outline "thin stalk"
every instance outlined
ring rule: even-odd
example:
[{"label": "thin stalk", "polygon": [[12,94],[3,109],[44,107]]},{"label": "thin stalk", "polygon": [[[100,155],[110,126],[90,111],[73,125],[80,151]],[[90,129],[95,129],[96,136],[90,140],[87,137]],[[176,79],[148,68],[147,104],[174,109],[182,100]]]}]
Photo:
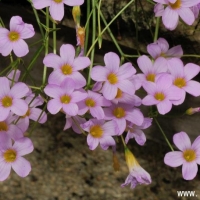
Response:
[{"label": "thin stalk", "polygon": [[156,22],[156,24],[154,36],[154,42],[157,41],[158,37],[159,26],[160,22],[160,17],[157,17]]},{"label": "thin stalk", "polygon": [[180,57],[193,57],[200,58],[200,55],[190,54],[185,54]]},{"label": "thin stalk", "polygon": [[54,28],[53,35],[53,53],[56,54],[56,25],[53,21],[53,30]]},{"label": "thin stalk", "polygon": [[[102,35],[108,28],[116,19],[119,15],[121,15],[122,12],[132,4],[135,0],[131,0],[128,4],[125,4],[127,5],[123,7],[117,14],[108,24],[102,31],[101,34]],[[86,55],[87,56],[88,56],[94,47],[97,41],[98,41],[98,36],[96,39],[92,44]]]},{"label": "thin stalk", "polygon": [[127,146],[124,139],[122,135],[121,134],[121,139],[124,146],[126,149]]},{"label": "thin stalk", "polygon": [[174,150],[167,137],[166,136],[166,135],[158,122],[155,116],[154,119],[163,136],[171,150],[174,151]]}]

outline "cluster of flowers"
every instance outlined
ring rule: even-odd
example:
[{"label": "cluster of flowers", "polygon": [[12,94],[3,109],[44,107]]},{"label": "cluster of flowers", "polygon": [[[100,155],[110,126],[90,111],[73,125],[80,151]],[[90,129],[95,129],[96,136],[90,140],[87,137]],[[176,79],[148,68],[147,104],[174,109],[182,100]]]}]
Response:
[{"label": "cluster of flowers", "polygon": [[[50,98],[47,103],[47,110],[52,114],[56,114],[61,111],[66,114],[66,123],[64,129],[65,130],[71,127],[75,132],[79,134],[87,132],[87,143],[90,149],[94,150],[99,144],[103,150],[107,150],[111,146],[114,152],[116,148],[115,137],[120,136],[126,132],[125,143],[127,144],[133,137],[139,145],[143,145],[146,141],[146,137],[143,131],[151,125],[152,119],[144,116],[138,107],[142,104],[148,106],[156,105],[159,113],[163,115],[169,112],[173,105],[179,105],[183,103],[185,99],[186,92],[194,96],[200,96],[200,83],[190,80],[199,73],[200,69],[198,65],[191,63],[184,65],[180,58],[184,54],[180,45],[169,49],[169,45],[164,38],[159,38],[157,41],[147,46],[147,50],[153,59],[153,61],[145,55],[140,56],[137,61],[139,67],[142,73],[136,74],[136,70],[130,62],[120,65],[120,59],[117,54],[110,52],[104,55],[104,60],[105,66],[94,66],[91,71],[91,77],[95,83],[91,91],[86,86],[86,78],[79,72],[91,65],[89,57],[83,56],[83,52],[77,57],[75,57],[75,50],[73,46],[69,44],[63,44],[60,49],[60,56],[52,53],[46,55],[43,61],[44,65],[54,69],[48,78],[48,82],[43,92]],[[35,94],[30,89],[25,83],[19,82],[20,71],[16,69],[10,73],[5,77],[0,77],[0,133],[0,181],[5,180],[8,176],[12,167],[19,176],[24,177],[28,175],[31,169],[29,162],[21,157],[33,151],[33,145],[30,139],[23,136],[29,126],[29,118],[40,123],[45,123],[47,119],[46,112],[37,107],[44,103],[42,97]],[[197,164],[200,164],[199,155],[200,150],[199,145],[199,136],[192,145],[186,133],[181,132],[174,135],[174,143],[182,151],[176,151],[166,154],[164,161],[167,165],[174,167],[183,165],[183,177],[187,180],[191,180],[196,176],[197,170]],[[11,18],[10,25],[10,31],[5,28],[0,28],[0,52],[3,56],[7,56],[13,51],[17,57],[24,57],[28,52],[28,45],[22,40],[32,37],[35,33],[32,25],[24,23],[19,15]],[[155,10],[157,16],[163,16],[163,22],[166,27],[172,30],[177,26],[179,14],[186,23],[191,24],[195,19],[190,16],[194,15],[193,10],[197,10],[197,7],[190,8],[197,5],[200,0],[190,0],[190,2],[185,0],[154,0],[159,3],[156,5]],[[138,184],[147,184],[151,183],[151,177],[138,163],[135,157],[125,145],[125,154],[126,160],[130,173],[122,186],[130,184],[132,189]],[[33,6],[37,9],[41,9],[49,6],[52,18],[56,20],[61,20],[64,15],[64,4],[75,6],[83,4],[83,0],[32,0]],[[147,92],[147,96],[142,99],[134,93],[142,87]],[[161,4],[168,4],[166,8]],[[79,37],[78,44],[82,43]]]}]

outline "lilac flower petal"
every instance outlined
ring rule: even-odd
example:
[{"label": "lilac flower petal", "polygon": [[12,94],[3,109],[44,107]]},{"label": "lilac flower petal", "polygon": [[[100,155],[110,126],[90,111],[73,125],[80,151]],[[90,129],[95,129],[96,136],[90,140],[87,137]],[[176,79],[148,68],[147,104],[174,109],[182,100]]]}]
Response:
[{"label": "lilac flower petal", "polygon": [[184,87],[185,91],[192,95],[196,97],[200,95],[200,83],[196,81],[190,80],[192,81],[188,81],[186,86]]},{"label": "lilac flower petal", "polygon": [[191,63],[189,63],[185,65],[184,69],[184,73],[186,81],[190,80],[196,76],[200,71],[200,67],[198,65]]},{"label": "lilac flower petal", "polygon": [[114,139],[110,136],[106,136],[102,138],[101,137],[99,141],[101,146],[103,150],[107,150],[109,147],[110,146],[115,146],[116,144]]},{"label": "lilac flower petal", "polygon": [[177,167],[183,164],[184,163],[184,159],[182,154],[184,154],[180,151],[172,151],[174,152],[170,152],[165,155],[164,159],[164,163],[169,166],[173,167]]},{"label": "lilac flower petal", "polygon": [[181,7],[181,8],[177,10],[177,11],[181,18],[186,24],[191,25],[192,25],[195,19],[194,14],[191,10],[190,8],[185,8]]},{"label": "lilac flower petal", "polygon": [[3,181],[7,179],[10,173],[11,169],[11,164],[9,163],[4,162],[6,161],[1,161],[0,164],[0,181]]},{"label": "lilac flower petal", "polygon": [[112,115],[112,110],[109,108],[104,108],[103,111],[104,109],[105,119],[106,120],[110,120],[114,118],[113,113]]},{"label": "lilac flower petal", "polygon": [[155,94],[156,90],[156,84],[153,82],[146,81],[143,83],[143,87],[148,94],[153,95]]},{"label": "lilac flower petal", "polygon": [[175,100],[171,100],[169,96],[171,95],[171,93],[168,97],[170,101],[171,101],[173,105],[179,105],[183,103],[185,99],[186,95],[186,92],[182,89],[176,88],[180,90],[176,92],[178,92],[179,93],[175,93],[175,90],[171,91],[170,89],[170,93],[173,92],[174,94],[174,98],[177,94],[178,96],[176,97],[180,96],[178,95],[181,94],[180,97],[180,99]]},{"label": "lilac flower petal", "polygon": [[163,101],[162,101],[157,104],[157,108],[159,112],[159,113],[163,115],[167,113],[171,110],[172,106],[172,103],[167,99]]},{"label": "lilac flower petal", "polygon": [[122,133],[125,131],[126,125],[126,120],[123,118],[120,119],[116,118],[115,120],[117,124],[118,132],[119,130],[118,135],[124,134]]},{"label": "lilac flower petal", "polygon": [[1,113],[0,117],[0,121],[2,121],[6,120],[6,119],[8,116],[10,112],[10,108],[5,108],[1,106],[0,107],[0,113]]},{"label": "lilac flower petal", "polygon": [[62,73],[61,70],[55,70],[49,75],[48,82],[49,84],[60,85],[62,82],[67,76]]},{"label": "lilac flower petal", "polygon": [[198,167],[195,161],[191,162],[187,162],[183,163],[182,170],[182,174],[184,179],[186,180],[190,180],[194,179],[197,174],[198,168]]},{"label": "lilac flower petal", "polygon": [[66,64],[73,65],[75,55],[75,51],[74,47],[70,44],[63,44],[60,49],[60,55],[62,59]]},{"label": "lilac flower petal", "polygon": [[52,53],[51,53],[47,55],[46,55],[43,60],[44,65],[48,66],[46,67],[51,67],[55,69],[59,69],[63,64],[64,66],[64,63],[61,58],[61,57]]},{"label": "lilac flower petal", "polygon": [[63,130],[65,130],[69,129],[72,125],[72,119],[71,118],[67,118],[66,116],[66,122]]},{"label": "lilac flower petal", "polygon": [[96,92],[100,90],[102,87],[103,82],[98,82],[94,83],[92,90],[92,91]]},{"label": "lilac flower petal", "polygon": [[200,4],[199,0],[189,0],[191,1],[185,0],[181,0],[181,4],[183,4],[180,6],[185,7],[191,7],[197,5],[199,2]]},{"label": "lilac flower petal", "polygon": [[75,84],[75,89],[79,89],[85,86],[86,85],[86,81],[82,74],[78,72],[74,72],[70,77],[74,80]]},{"label": "lilac flower petal", "polygon": [[102,89],[103,96],[108,100],[110,100],[114,99],[117,94],[117,86],[116,85],[112,85],[107,82],[105,82]]},{"label": "lilac flower petal", "polygon": [[0,53],[4,56],[8,56],[11,52],[13,48],[12,45],[12,44],[7,38],[3,40],[3,45],[1,40],[0,42]]},{"label": "lilac flower petal", "polygon": [[159,38],[157,41],[158,44],[161,49],[162,52],[165,53],[168,51],[169,47],[169,45],[167,41],[163,38]]},{"label": "lilac flower petal", "polygon": [[15,125],[14,124],[10,124],[9,127],[9,131],[8,129],[7,133],[12,139],[16,140],[21,138],[24,137],[23,133],[20,128],[19,128]]},{"label": "lilac flower petal", "polygon": [[60,103],[60,99],[53,99],[49,100],[49,101],[47,105],[47,110],[52,114],[56,114],[61,110],[62,106],[61,101]]},{"label": "lilac flower petal", "polygon": [[104,61],[106,66],[105,67],[110,71],[108,72],[116,73],[118,72],[120,64],[120,60],[118,55],[116,53],[110,52],[108,53],[106,53],[104,57]]},{"label": "lilac flower petal", "polygon": [[10,24],[9,24],[11,32],[12,31],[20,31],[20,33],[23,28],[24,28],[25,24],[20,16],[13,16],[10,20]]},{"label": "lilac flower petal", "polygon": [[96,66],[92,68],[91,74],[91,78],[96,81],[106,81],[107,79],[107,77],[109,72],[107,68],[100,66]]},{"label": "lilac flower petal", "polygon": [[194,141],[192,144],[192,146],[191,146],[193,150],[195,150],[196,153],[200,155],[200,136],[198,136]]},{"label": "lilac flower petal", "polygon": [[1,85],[0,90],[0,97],[3,97],[9,93],[10,89],[9,80],[5,77],[0,77],[0,87]]},{"label": "lilac flower petal", "polygon": [[126,111],[126,116],[125,118],[129,121],[139,126],[142,125],[143,121],[144,121],[144,117],[142,113],[139,109],[132,109],[134,110]]},{"label": "lilac flower petal", "polygon": [[152,63],[150,59],[145,55],[141,56],[137,59],[137,61],[138,65],[141,71],[145,74],[147,74],[152,68]]},{"label": "lilac flower petal", "polygon": [[27,137],[23,137],[23,138],[16,140],[13,146],[13,150],[14,149],[16,150],[18,155],[21,156],[23,156],[32,152],[34,148],[33,145],[32,141],[28,138]]},{"label": "lilac flower petal", "polygon": [[178,45],[174,47],[173,47],[166,52],[167,57],[181,57],[183,54],[183,50],[181,46],[182,45]]},{"label": "lilac flower petal", "polygon": [[63,0],[64,3],[69,6],[75,6],[82,5],[84,2],[84,0]]},{"label": "lilac flower petal", "polygon": [[12,163],[12,167],[15,172],[21,177],[25,177],[29,174],[31,170],[31,166],[29,160],[28,162],[25,158],[21,157],[18,157],[16,161]]},{"label": "lilac flower petal", "polygon": [[29,126],[29,117],[24,117],[26,118],[20,118],[18,122],[17,121],[17,126],[24,134],[26,132]]},{"label": "lilac flower petal", "polygon": [[187,149],[190,149],[191,147],[191,143],[190,139],[186,133],[184,132],[181,132],[174,134],[173,139],[174,144],[176,145],[179,150],[183,151]]},{"label": "lilac flower petal", "polygon": [[[172,86],[166,91],[167,97],[169,100],[177,100],[181,99],[185,97],[185,92],[184,90],[177,87],[173,85],[174,86]],[[178,105],[177,103],[176,105]]]},{"label": "lilac flower petal", "polygon": [[117,73],[119,80],[123,80],[131,77],[136,73],[136,69],[132,66],[132,64],[128,62],[129,63],[126,63],[119,67],[119,71]]},{"label": "lilac flower petal", "polygon": [[157,44],[153,43],[148,45],[147,46],[147,50],[150,55],[155,59],[160,56],[161,52],[161,50],[159,46]]},{"label": "lilac flower petal", "polygon": [[122,80],[124,81],[120,81],[118,84],[119,89],[128,94],[133,95],[135,92],[135,88],[132,82],[128,80]]},{"label": "lilac flower petal", "polygon": [[90,65],[90,59],[87,57],[78,57],[74,59],[73,66],[74,70],[78,70],[76,71],[84,69]]},{"label": "lilac flower petal", "polygon": [[87,96],[87,93],[79,91],[76,91],[72,93],[71,96],[72,96],[71,103],[75,103],[83,100],[87,98],[88,94]]},{"label": "lilac flower petal", "polygon": [[138,129],[138,130],[135,131],[135,139],[138,144],[142,146],[144,145],[146,141],[146,137],[143,131],[142,131]]},{"label": "lilac flower petal", "polygon": [[63,81],[62,82],[60,86],[62,90],[62,91],[66,91],[66,93],[70,95],[74,90],[76,86],[76,85],[73,79],[69,78],[67,78]]},{"label": "lilac flower petal", "polygon": [[173,30],[177,27],[178,23],[179,16],[177,12],[176,11],[172,9],[168,6],[169,7],[166,7],[163,13],[162,19],[163,23],[167,29],[168,28],[169,30]]},{"label": "lilac flower petal", "polygon": [[139,127],[142,129],[146,129],[152,125],[152,124],[153,119],[151,118],[147,118],[149,117],[145,118],[144,119],[144,120],[141,126]]},{"label": "lilac flower petal", "polygon": [[10,148],[12,145],[12,140],[11,139],[5,131],[1,131],[0,134],[0,150],[4,149],[3,150]]},{"label": "lilac flower petal", "polygon": [[33,37],[35,34],[34,28],[32,24],[25,24],[23,29],[20,34],[20,37],[23,39],[27,39]]},{"label": "lilac flower petal", "polygon": [[142,99],[142,104],[145,105],[149,106],[153,105],[157,105],[155,104],[159,103],[159,101],[155,99],[152,95],[148,95]]},{"label": "lilac flower petal", "polygon": [[13,50],[16,56],[18,57],[22,57],[26,55],[29,51],[28,45],[27,44],[24,40],[20,39],[14,43],[13,46]]},{"label": "lilac flower petal", "polygon": [[46,94],[51,97],[54,98],[59,98],[63,93],[62,89],[58,86],[57,85],[49,84],[44,88],[45,95]]},{"label": "lilac flower petal", "polygon": [[164,5],[159,3],[157,3],[154,7],[155,16],[157,17],[161,17],[163,15],[164,9]]},{"label": "lilac flower petal", "polygon": [[61,21],[63,19],[64,15],[64,5],[61,1],[61,3],[57,3],[53,1],[51,1],[51,5],[49,9],[50,13],[50,14],[54,20]]},{"label": "lilac flower petal", "polygon": [[31,113],[29,117],[31,119],[34,121],[38,121],[38,122],[43,124],[44,123],[47,121],[47,117],[46,113],[41,110],[42,109],[36,108],[31,108]]},{"label": "lilac flower petal", "polygon": [[[10,79],[14,81],[14,82],[18,82],[21,72],[20,70],[16,69],[17,70],[13,70],[7,75],[8,79]],[[10,81],[10,86],[12,82],[13,81]]]},{"label": "lilac flower petal", "polygon": [[87,139],[87,143],[89,147],[90,150],[94,150],[98,145],[99,143],[99,139],[94,138],[89,134],[88,133]]},{"label": "lilac flower petal", "polygon": [[13,104],[10,109],[11,109],[12,112],[17,115],[21,116],[25,115],[28,109],[28,105],[26,104],[24,100],[20,99],[13,99]]},{"label": "lilac flower petal", "polygon": [[19,82],[15,84],[14,85],[11,89],[11,95],[15,98],[21,98],[26,96],[26,95],[29,91],[29,90],[28,86],[24,83]]},{"label": "lilac flower petal", "polygon": [[103,109],[99,106],[97,106],[93,108],[90,108],[90,112],[92,116],[98,119],[104,119],[105,116],[104,113]]},{"label": "lilac flower petal", "polygon": [[156,73],[167,72],[168,67],[166,59],[162,57],[160,57],[156,59],[153,66],[154,66]]},{"label": "lilac flower petal", "polygon": [[158,91],[164,91],[171,87],[172,85],[172,76],[170,74],[164,73],[161,75],[160,75],[156,81],[156,84]]},{"label": "lilac flower petal", "polygon": [[79,134],[82,133],[82,130],[80,126],[77,125],[80,125],[86,122],[86,119],[78,116],[76,116],[72,118],[74,118],[74,120],[78,123],[76,124],[73,120],[72,123],[72,127],[73,131]]},{"label": "lilac flower petal", "polygon": [[71,103],[69,104],[63,104],[63,109],[65,112],[67,114],[71,116],[74,116],[78,114],[78,108],[77,104]]},{"label": "lilac flower petal", "polygon": [[115,131],[119,129],[115,126],[117,126],[117,123],[113,120],[111,121],[109,121],[105,123],[102,127],[104,131],[104,136],[111,136],[118,135],[118,132]]},{"label": "lilac flower petal", "polygon": [[41,0],[43,1],[39,0],[32,0],[32,1],[34,8],[38,9],[42,9],[51,5],[51,0]]}]

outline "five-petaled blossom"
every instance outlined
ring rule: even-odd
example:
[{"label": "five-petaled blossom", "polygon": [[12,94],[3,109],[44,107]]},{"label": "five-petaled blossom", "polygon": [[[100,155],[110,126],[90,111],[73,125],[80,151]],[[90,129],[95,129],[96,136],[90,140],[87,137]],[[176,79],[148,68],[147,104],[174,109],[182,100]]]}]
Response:
[{"label": "five-petaled blossom", "polygon": [[163,38],[159,38],[158,40],[151,44],[147,45],[147,50],[150,55],[155,59],[157,59],[159,57],[163,57],[167,59],[169,59],[173,57],[177,57],[179,58],[183,55],[183,51],[181,45],[178,45],[173,47],[169,49],[169,45],[167,41]]},{"label": "five-petaled blossom", "polygon": [[139,184],[143,184],[147,185],[151,183],[151,178],[148,172],[145,171],[139,164],[135,157],[130,150],[126,147],[125,148],[125,156],[126,162],[130,172],[124,183],[121,186],[123,187],[128,185],[131,184],[131,188],[133,189]]},{"label": "five-petaled blossom", "polygon": [[121,66],[120,65],[120,60],[117,54],[113,53],[114,52],[110,52],[106,54],[105,54],[104,58],[105,66],[96,66],[92,68],[91,74],[91,78],[96,81],[99,82],[103,82],[102,91],[103,95],[106,99],[111,100],[115,98],[117,94],[117,90],[119,89],[129,94],[134,94],[135,92],[135,88],[131,81],[127,79],[132,77],[136,72],[135,68],[133,67],[131,63],[126,63]]},{"label": "five-petaled blossom", "polygon": [[11,110],[13,114],[15,114],[19,116],[24,116],[28,109],[28,106],[24,100],[22,98],[26,96],[29,91],[28,85],[27,87],[26,84],[20,82],[16,83],[10,88],[10,84],[9,80],[5,77],[1,77],[0,80],[0,114],[0,121],[4,121],[8,116]]},{"label": "five-petaled blossom", "polygon": [[90,61],[88,57],[79,57],[75,58],[75,50],[73,46],[69,44],[63,44],[60,49],[60,56],[59,56],[55,54],[51,53],[45,56],[43,62],[46,66],[54,68],[54,70],[50,75],[48,79],[48,84],[53,84],[60,85],[63,80],[67,78],[70,78],[74,80],[76,89],[82,88],[86,85],[86,81],[82,74],[77,71],[84,69],[90,65]]},{"label": "five-petaled blossom", "polygon": [[49,96],[53,98],[48,102],[47,107],[48,111],[52,114],[54,114],[58,113],[61,109],[67,114],[71,116],[74,116],[78,114],[78,107],[77,102],[78,102],[86,98],[87,96],[87,94],[83,92],[75,90],[75,86],[76,86],[73,80],[69,78],[67,78],[62,82],[60,86],[51,84],[49,84],[44,88],[44,92]]},{"label": "five-petaled blossom", "polygon": [[200,0],[153,0],[158,3],[155,7],[154,10],[156,17],[162,16],[162,20],[165,27],[170,30],[174,30],[177,27],[179,19],[179,16],[186,24],[191,25],[192,25],[195,20],[195,18],[194,14],[191,9],[191,7],[197,5],[199,2],[200,4]]},{"label": "five-petaled blossom", "polygon": [[21,17],[17,16],[13,16],[10,21],[10,31],[5,28],[0,27],[0,52],[3,56],[7,56],[11,53],[12,49],[17,57],[22,57],[26,55],[29,51],[28,45],[26,43],[23,39],[31,38],[35,33],[33,26],[30,24],[25,23],[23,22]]},{"label": "five-petaled blossom", "polygon": [[169,74],[163,74],[158,77],[155,82],[145,82],[143,85],[144,89],[147,91],[148,95],[142,100],[142,104],[147,106],[156,105],[159,113],[163,115],[167,113],[171,110],[172,106],[172,101],[179,100],[181,97],[181,93],[180,89],[174,86],[172,80],[172,76]]},{"label": "five-petaled blossom", "polygon": [[174,143],[180,151],[174,151],[170,152],[165,155],[164,160],[165,164],[170,166],[173,167],[177,167],[182,165],[182,174],[184,179],[186,180],[190,180],[194,179],[197,173],[198,169],[197,163],[198,164],[200,164],[200,136],[197,137],[193,143],[192,145],[190,139],[188,136],[185,132],[178,132],[180,133],[176,133],[173,137],[173,141]]},{"label": "five-petaled blossom", "polygon": [[30,163],[26,159],[21,156],[23,156],[32,152],[34,148],[32,142],[29,138],[24,137],[17,140],[16,139],[14,143],[12,146],[12,141],[8,135],[4,132],[5,133],[0,133],[0,181],[3,181],[8,178],[9,174],[10,174],[11,168],[21,177],[26,177],[29,173],[31,171],[31,167]]},{"label": "five-petaled blossom", "polygon": [[87,137],[87,143],[90,149],[90,150],[94,150],[98,145],[100,143],[101,148],[105,150],[107,150],[109,146],[115,146],[115,141],[112,136],[117,135],[118,133],[118,129],[114,121],[111,121],[105,122],[105,120],[90,119],[89,121],[81,125],[82,128],[89,133]]},{"label": "five-petaled blossom", "polygon": [[49,7],[50,14],[53,19],[56,20],[61,21],[63,19],[64,15],[64,4],[70,6],[75,6],[82,5],[84,2],[84,0],[32,0],[33,5],[35,9],[42,9],[46,7]]}]

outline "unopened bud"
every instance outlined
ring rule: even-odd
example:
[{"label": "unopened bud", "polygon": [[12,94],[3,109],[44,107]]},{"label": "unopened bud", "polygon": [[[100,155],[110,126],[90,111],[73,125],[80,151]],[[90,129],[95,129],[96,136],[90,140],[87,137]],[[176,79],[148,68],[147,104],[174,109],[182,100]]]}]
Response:
[{"label": "unopened bud", "polygon": [[85,37],[85,28],[80,26],[78,27],[77,27],[76,31],[77,29],[77,45],[80,45],[82,49],[84,47]]},{"label": "unopened bud", "polygon": [[200,107],[196,107],[198,108],[190,108],[186,110],[186,114],[189,115],[193,115],[195,113],[200,112]]},{"label": "unopened bud", "polygon": [[72,10],[72,13],[74,21],[76,24],[77,25],[79,26],[80,24],[80,19],[81,13],[80,6],[74,6]]}]

